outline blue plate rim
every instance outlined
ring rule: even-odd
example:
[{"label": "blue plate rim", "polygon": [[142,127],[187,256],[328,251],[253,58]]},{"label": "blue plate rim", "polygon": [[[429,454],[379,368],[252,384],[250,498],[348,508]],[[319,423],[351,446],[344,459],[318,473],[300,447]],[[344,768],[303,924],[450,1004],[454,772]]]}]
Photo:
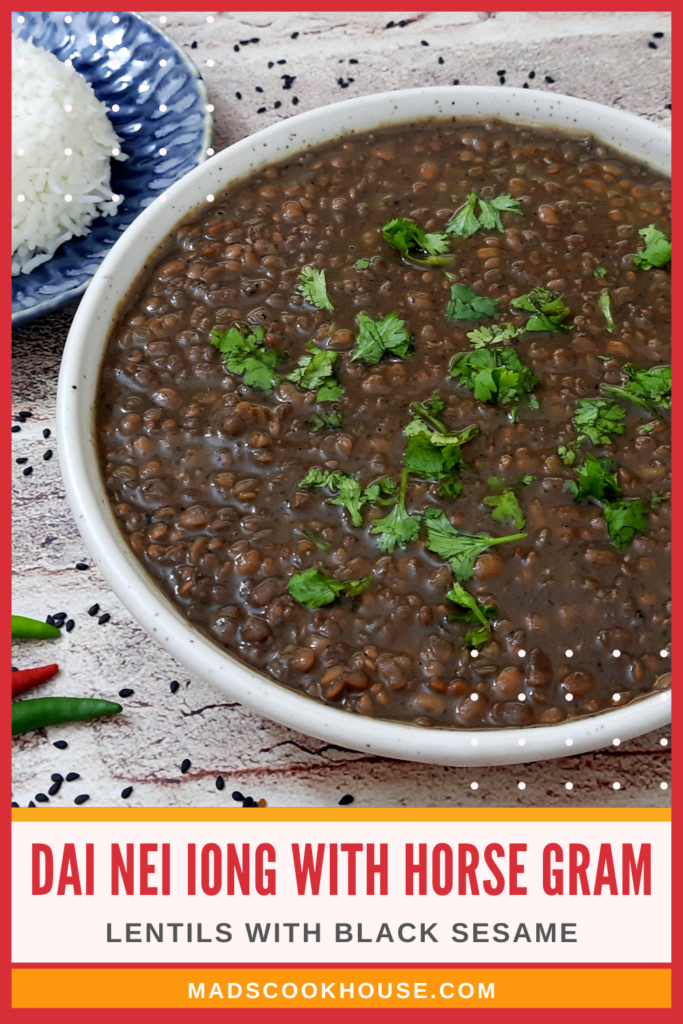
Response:
[{"label": "blue plate rim", "polygon": [[[192,78],[196,80],[197,91],[204,104],[204,125],[200,147],[195,166],[205,162],[208,157],[207,150],[211,145],[213,130],[213,115],[206,109],[209,99],[206,85],[200,72],[195,63],[169,35],[164,29],[136,12],[130,11],[127,13],[165,39],[170,46],[179,56]],[[31,307],[12,311],[12,327],[16,327],[43,316],[79,299],[85,292],[93,277],[77,286],[45,299]]]}]

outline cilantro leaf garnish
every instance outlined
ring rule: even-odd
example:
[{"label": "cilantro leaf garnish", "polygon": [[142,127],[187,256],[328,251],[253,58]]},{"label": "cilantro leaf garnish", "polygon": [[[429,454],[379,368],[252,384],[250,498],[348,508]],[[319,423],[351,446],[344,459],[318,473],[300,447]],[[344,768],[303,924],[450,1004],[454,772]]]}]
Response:
[{"label": "cilantro leaf garnish", "polygon": [[311,530],[304,528],[295,528],[295,532],[299,533],[314,544],[321,550],[328,551],[332,549],[332,544],[327,541]]},{"label": "cilantro leaf garnish", "polygon": [[367,258],[359,258],[354,264],[355,269],[360,271],[369,268],[371,265],[371,260]]},{"label": "cilantro leaf garnish", "polygon": [[455,582],[451,590],[446,594],[446,598],[459,606],[459,610],[451,613],[450,617],[455,621],[474,623],[478,622],[482,625],[477,629],[468,632],[463,639],[463,645],[470,647],[479,648],[487,642],[491,633],[489,620],[495,620],[499,614],[494,604],[479,604],[473,595],[469,594],[460,583]]},{"label": "cilantro leaf garnish", "polygon": [[649,270],[653,268],[666,266],[671,260],[671,242],[653,223],[638,232],[645,242],[645,247],[638,250],[634,257],[633,262],[636,267],[645,270]]},{"label": "cilantro leaf garnish", "polygon": [[520,481],[519,486],[528,486],[536,480],[536,476],[532,474],[526,474],[521,477]]},{"label": "cilantro leaf garnish", "polygon": [[659,505],[665,502],[670,499],[670,494],[663,494],[658,492],[652,491],[650,498],[650,509],[653,511],[657,509]]},{"label": "cilantro leaf garnish", "polygon": [[627,363],[621,367],[622,373],[626,374],[627,380],[622,386],[610,385],[602,385],[601,390],[618,396],[651,411],[671,409],[671,366],[654,367],[649,369],[638,367],[633,364]]},{"label": "cilantro leaf garnish", "polygon": [[572,311],[562,301],[561,296],[547,288],[540,286],[528,293],[513,299],[510,304],[515,308],[528,311],[533,314],[524,326],[524,332],[550,331],[554,332],[571,330],[571,326],[563,322]]},{"label": "cilantro leaf garnish", "polygon": [[464,582],[472,577],[475,563],[480,554],[492,546],[523,539],[527,533],[520,533],[499,538],[495,538],[487,534],[471,535],[463,533],[452,526],[442,510],[434,507],[428,507],[423,514],[428,534],[425,547],[448,561],[457,580]]},{"label": "cilantro leaf garnish", "polygon": [[595,399],[579,399],[577,408],[573,417],[573,421],[579,435],[585,436],[596,446],[610,444],[612,440],[612,435],[622,435],[625,428],[623,422],[626,412],[611,399]]},{"label": "cilantro leaf garnish", "polygon": [[350,361],[361,360],[368,365],[373,365],[379,362],[385,352],[401,358],[406,358],[410,351],[412,339],[403,322],[395,311],[375,321],[366,312],[360,312],[357,318],[359,326],[358,340]]},{"label": "cilantro leaf garnish", "polygon": [[327,291],[325,272],[312,266],[305,266],[299,274],[299,283],[298,288],[306,300],[318,308],[326,310],[333,311],[334,307],[328,296]]},{"label": "cilantro leaf garnish", "polygon": [[631,544],[636,532],[642,532],[648,528],[648,512],[647,508],[641,499],[622,499],[617,501],[609,502],[604,506],[604,514],[612,544],[619,550],[623,550]]},{"label": "cilantro leaf garnish", "polygon": [[316,567],[293,574],[290,578],[287,585],[287,589],[291,597],[311,610],[332,603],[338,596],[353,597],[361,595],[373,581],[371,576],[358,580],[337,580]]},{"label": "cilantro leaf garnish", "polygon": [[343,388],[333,375],[333,365],[338,357],[337,352],[318,348],[313,342],[308,342],[307,349],[312,354],[301,356],[296,369],[288,375],[287,379],[292,381],[305,390],[317,390],[317,401],[336,401],[343,395]]},{"label": "cilantro leaf garnish", "polygon": [[495,521],[503,522],[507,520],[511,520],[516,529],[521,530],[525,524],[525,518],[516,495],[513,490],[509,489],[503,492],[499,495],[495,495],[484,498],[484,505],[492,508],[491,516]]},{"label": "cilantro leaf garnish", "polygon": [[598,300],[598,306],[603,313],[607,324],[607,328],[610,333],[613,333],[614,329],[614,321],[611,313],[610,294],[608,289],[603,289]]},{"label": "cilantro leaf garnish", "polygon": [[231,373],[244,374],[244,383],[248,386],[265,390],[271,390],[280,384],[280,377],[273,372],[280,356],[276,350],[262,345],[266,330],[260,326],[251,328],[244,324],[234,324],[228,331],[212,331],[211,342],[222,354],[226,367]]},{"label": "cilantro leaf garnish", "polygon": [[391,553],[397,544],[404,549],[407,543],[418,539],[422,517],[421,514],[410,515],[405,508],[405,495],[407,484],[408,471],[404,470],[402,474],[401,485],[396,503],[388,515],[373,522],[371,533],[378,536],[378,546],[383,552]]},{"label": "cilantro leaf garnish", "polygon": [[447,318],[453,320],[462,320],[476,322],[481,320],[485,316],[493,317],[497,315],[499,305],[498,300],[492,300],[483,296],[480,296],[467,286],[462,284],[452,284],[451,289],[451,296],[446,313]]},{"label": "cilantro leaf garnish", "polygon": [[525,330],[508,323],[503,324],[495,324],[475,329],[467,334],[473,348],[477,349],[511,340],[523,334]]},{"label": "cilantro leaf garnish", "polygon": [[334,493],[338,492],[335,497],[329,499],[328,504],[341,505],[347,509],[352,525],[358,527],[362,525],[362,518],[360,510],[365,501],[361,487],[352,475],[339,471],[330,471],[314,466],[298,486],[304,488],[325,487]]},{"label": "cilantro leaf garnish", "polygon": [[[450,366],[450,375],[472,390],[479,401],[506,405],[529,395],[540,381],[533,371],[524,364],[514,349],[510,347],[503,348],[484,348],[458,353],[454,356]],[[531,398],[530,405],[534,405],[535,399]]]},{"label": "cilantro leaf garnish", "polygon": [[607,269],[601,266],[595,268],[593,273],[595,277],[600,278],[604,278],[607,274]]},{"label": "cilantro leaf garnish", "polygon": [[393,503],[397,498],[397,487],[392,478],[388,476],[384,476],[363,491],[363,501],[381,505],[388,505]]},{"label": "cilantro leaf garnish", "polygon": [[[445,228],[446,233],[466,238],[472,235],[481,228],[489,230],[496,229],[502,232],[504,228],[500,215],[504,210],[523,216],[523,211],[518,201],[508,194],[503,194],[490,200],[486,200],[477,196],[476,192],[471,192],[463,206]],[[474,213],[478,202],[480,212]]]},{"label": "cilantro leaf garnish", "polygon": [[[382,229],[382,234],[385,240],[395,249],[416,262],[432,266],[441,266],[452,262],[453,257],[440,255],[448,251],[449,243],[448,236],[444,232],[427,233],[411,220],[403,218],[396,218],[386,223]],[[415,249],[428,253],[428,258],[424,259],[415,256]]]},{"label": "cilantro leaf garnish", "polygon": [[583,464],[577,470],[578,476],[576,481],[572,480],[565,483],[566,489],[572,493],[576,501],[581,501],[590,497],[603,501],[615,499],[621,494],[621,489],[618,483],[616,475],[610,472],[611,466],[611,458],[597,458],[588,453]]},{"label": "cilantro leaf garnish", "polygon": [[342,413],[338,410],[333,410],[322,415],[314,414],[307,420],[307,424],[313,431],[332,430],[341,428],[343,421]]},{"label": "cilantro leaf garnish", "polygon": [[404,455],[404,464],[408,471],[428,479],[433,479],[444,482],[439,495],[457,497],[461,490],[460,484],[453,479],[457,472],[465,466],[461,451],[462,446],[481,432],[479,426],[474,424],[456,432],[450,431],[437,417],[444,407],[443,401],[435,396],[426,403],[414,403],[410,406],[414,416],[403,431],[409,439]]}]

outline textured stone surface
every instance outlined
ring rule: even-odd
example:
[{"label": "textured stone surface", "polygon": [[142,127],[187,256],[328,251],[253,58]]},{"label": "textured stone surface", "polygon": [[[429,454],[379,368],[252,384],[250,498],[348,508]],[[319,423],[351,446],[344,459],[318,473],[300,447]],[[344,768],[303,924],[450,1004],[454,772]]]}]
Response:
[{"label": "textured stone surface", "polygon": [[[40,691],[45,694],[97,695],[115,699],[122,685],[135,689],[123,715],[113,720],[64,726],[14,740],[14,799],[22,805],[49,787],[51,773],[79,772],[80,780],[64,785],[51,804],[70,804],[78,793],[88,793],[93,804],[118,805],[123,787],[133,785],[131,804],[168,806],[230,804],[232,790],[267,800],[270,805],[330,805],[351,792],[359,805],[668,805],[669,747],[660,744],[668,729],[590,754],[530,765],[481,769],[456,769],[395,762],[347,751],[284,729],[224,700],[201,680],[191,677],[136,624],[107,587],[95,567],[97,552],[87,552],[66,504],[54,438],[42,439],[43,428],[53,429],[59,360],[74,309],[69,309],[17,330],[14,336],[14,412],[31,409],[33,416],[12,439],[14,458],[27,456],[34,473],[27,478],[14,463],[14,612],[40,616],[64,610],[76,623],[74,630],[56,642],[15,643],[13,662],[21,668],[58,659],[63,671]],[[550,89],[628,109],[664,124],[669,121],[669,21],[664,13],[417,13],[255,13],[217,14],[169,12],[166,30],[195,60],[205,76],[215,111],[215,149],[290,114],[377,90],[452,83],[497,85],[504,69],[505,85]],[[96,601],[112,620],[101,626],[86,612]],[[222,794],[214,786],[220,773],[227,784]],[[69,748],[59,752],[52,743],[66,738]],[[184,757],[193,763],[186,775],[179,771]],[[384,28],[389,20],[406,21],[405,27]],[[177,678],[181,688],[172,696],[168,684]],[[41,457],[48,447],[56,451],[50,462]],[[85,572],[74,568],[80,560],[92,567]]]}]

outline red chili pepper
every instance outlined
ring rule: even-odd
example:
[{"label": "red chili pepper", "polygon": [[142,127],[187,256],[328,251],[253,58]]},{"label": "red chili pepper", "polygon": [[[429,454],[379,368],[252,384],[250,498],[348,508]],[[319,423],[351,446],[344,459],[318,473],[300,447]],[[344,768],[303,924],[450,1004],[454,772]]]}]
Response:
[{"label": "red chili pepper", "polygon": [[28,690],[36,685],[44,682],[48,680],[57,673],[59,667],[56,663],[44,666],[30,669],[15,671],[11,673],[12,679],[11,688],[12,696],[15,696]]}]

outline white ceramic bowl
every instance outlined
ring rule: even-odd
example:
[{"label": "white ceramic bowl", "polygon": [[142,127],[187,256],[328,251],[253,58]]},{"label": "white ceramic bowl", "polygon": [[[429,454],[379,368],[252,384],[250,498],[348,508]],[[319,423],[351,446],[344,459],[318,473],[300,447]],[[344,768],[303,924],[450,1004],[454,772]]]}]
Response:
[{"label": "white ceramic bowl", "polygon": [[662,129],[629,113],[561,95],[512,88],[436,87],[369,95],[304,113],[271,126],[229,147],[179,180],[136,219],[106,257],[81,302],[68,337],[60,372],[57,417],[60,461],[69,500],[84,540],[115,593],[147,631],[194,673],[211,682],[226,695],[265,716],[304,733],[349,748],[395,758],[456,766],[506,764],[560,757],[603,747],[617,737],[622,741],[664,725],[670,718],[670,691],[650,695],[621,708],[553,726],[478,731],[433,729],[367,718],[316,702],[255,672],[193,627],[167,598],[130,551],[113,516],[98,467],[94,426],[94,405],[101,361],[114,318],[157,249],[177,224],[206,202],[207,195],[218,193],[266,165],[338,137],[400,123],[431,118],[480,120],[498,118],[517,124],[556,128],[579,135],[591,135],[665,173],[669,173],[670,136]]}]

